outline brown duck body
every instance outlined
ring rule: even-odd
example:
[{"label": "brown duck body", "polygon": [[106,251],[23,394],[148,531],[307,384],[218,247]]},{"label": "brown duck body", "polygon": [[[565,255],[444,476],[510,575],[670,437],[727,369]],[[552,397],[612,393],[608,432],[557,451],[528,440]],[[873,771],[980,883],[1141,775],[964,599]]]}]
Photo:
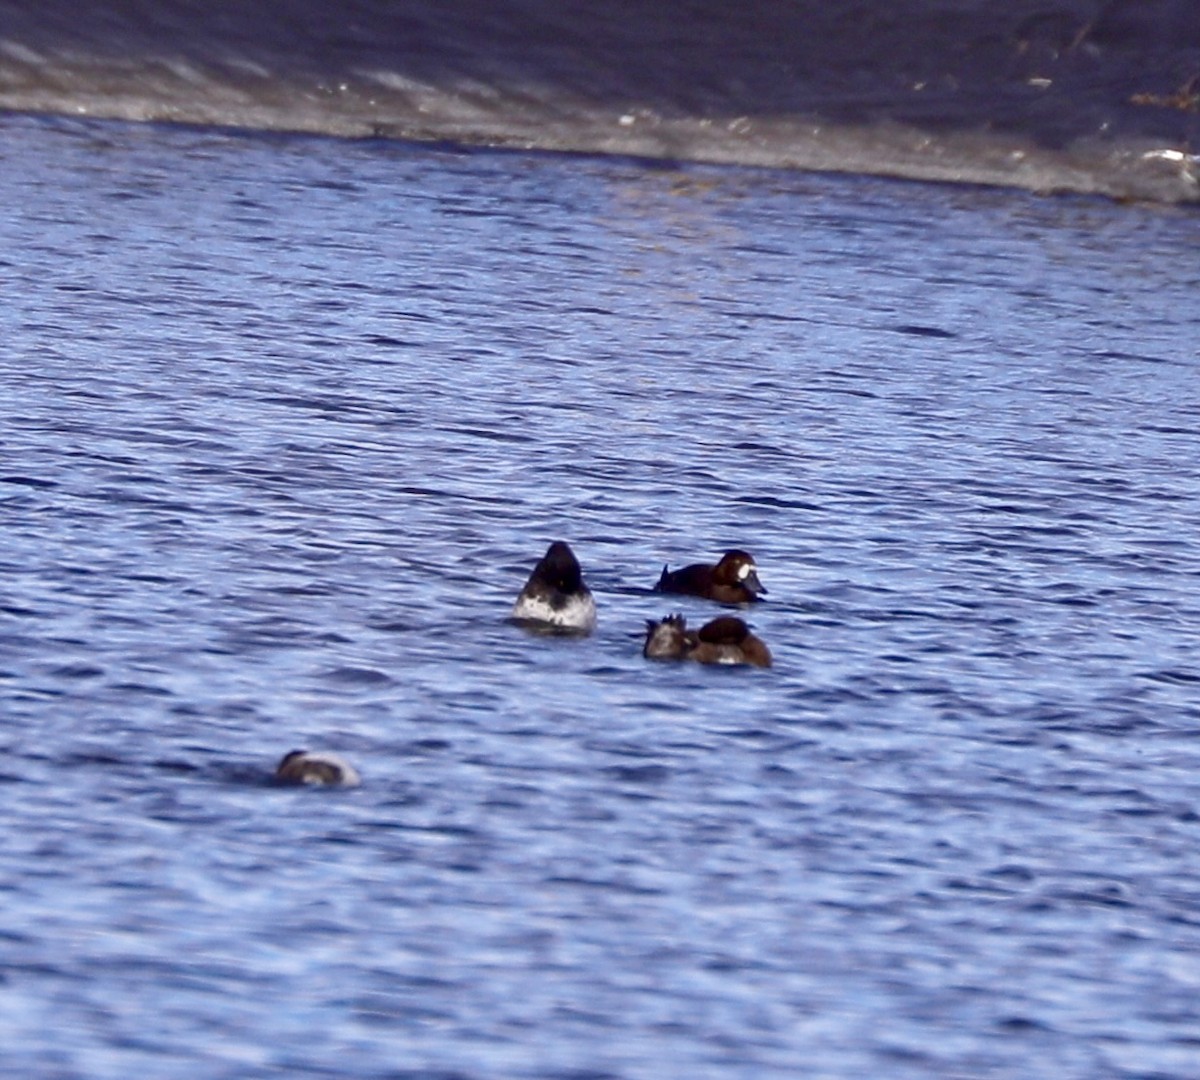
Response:
[{"label": "brown duck body", "polygon": [[684,659],[697,644],[696,634],[687,630],[685,620],[681,614],[669,615],[661,620],[646,620],[647,631],[643,651],[644,658],[652,659]]},{"label": "brown duck body", "polygon": [[744,621],[733,616],[721,616],[704,625],[697,633],[698,643],[689,657],[703,663],[749,664],[753,666],[768,667],[772,665],[772,656],[766,644],[752,632]]},{"label": "brown duck body", "polygon": [[698,631],[688,631],[684,616],[675,614],[658,621],[648,620],[643,653],[647,659],[687,659],[706,664],[741,664],[769,668],[772,664],[772,656],[766,644],[754,634],[743,620],[732,616],[722,616],[707,623]]},{"label": "brown duck body", "polygon": [[748,552],[734,549],[726,552],[716,565],[693,564],[672,572],[665,566],[655,589],[661,592],[696,596],[728,604],[752,603],[767,591],[758,578],[754,559]]}]

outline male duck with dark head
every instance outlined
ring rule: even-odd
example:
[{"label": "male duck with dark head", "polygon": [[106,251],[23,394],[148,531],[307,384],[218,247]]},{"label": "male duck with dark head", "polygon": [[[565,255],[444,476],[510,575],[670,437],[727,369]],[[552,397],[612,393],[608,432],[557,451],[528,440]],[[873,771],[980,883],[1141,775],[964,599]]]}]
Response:
[{"label": "male duck with dark head", "polygon": [[580,564],[567,543],[555,540],[534,569],[514,604],[511,617],[534,628],[566,633],[590,633],[596,625],[596,606],[591,593],[583,580]]},{"label": "male duck with dark head", "polygon": [[696,631],[688,630],[683,616],[675,614],[658,621],[648,620],[643,655],[649,659],[684,659],[706,664],[738,664],[765,667],[772,666],[772,656],[766,644],[754,634],[742,619],[732,616],[721,616],[712,620]]},{"label": "male duck with dark head", "polygon": [[755,561],[749,553],[735,549],[726,552],[716,565],[694,564],[673,572],[665,566],[655,589],[660,592],[697,596],[726,604],[737,604],[754,602],[768,591],[758,579]]}]

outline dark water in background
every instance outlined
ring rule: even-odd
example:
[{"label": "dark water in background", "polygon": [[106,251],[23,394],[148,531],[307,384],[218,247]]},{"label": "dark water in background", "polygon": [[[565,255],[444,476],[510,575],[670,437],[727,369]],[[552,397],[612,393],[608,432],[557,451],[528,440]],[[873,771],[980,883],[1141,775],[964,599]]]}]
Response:
[{"label": "dark water in background", "polygon": [[[1180,210],[769,171],[646,167],[630,160],[447,152],[407,145],[11,118],[0,124],[0,521],[0,815],[0,1061],[6,1074],[51,1077],[1194,1077],[1200,1054],[1200,601],[1200,384],[1196,371],[1200,220]],[[646,591],[661,567],[736,544],[754,550],[771,597],[751,618],[778,658],[770,672],[648,665],[639,655],[639,625],[666,607]],[[510,601],[547,539],[574,542],[601,606],[599,632],[586,642],[534,639],[504,622]],[[276,790],[263,782],[281,753],[300,744],[338,750],[362,768],[364,787],[345,793]]]},{"label": "dark water in background", "polygon": [[0,109],[505,146],[1014,185],[1041,191],[1096,192],[1134,200],[1195,201],[1200,192],[1200,6],[1192,0],[757,0],[736,4],[697,0],[583,2],[540,0],[384,0],[245,2],[0,2]]}]

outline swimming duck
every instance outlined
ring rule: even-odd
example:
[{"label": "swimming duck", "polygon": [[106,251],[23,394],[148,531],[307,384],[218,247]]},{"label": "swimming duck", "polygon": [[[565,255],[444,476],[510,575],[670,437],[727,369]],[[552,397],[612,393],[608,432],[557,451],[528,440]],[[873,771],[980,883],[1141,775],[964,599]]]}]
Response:
[{"label": "swimming duck", "polygon": [[716,565],[694,564],[673,572],[665,565],[655,590],[660,592],[692,595],[728,604],[752,603],[768,591],[758,579],[756,564],[752,556],[744,551],[735,549],[726,552]]},{"label": "swimming duck", "polygon": [[323,785],[347,787],[359,786],[361,779],[356,769],[348,762],[336,754],[319,751],[293,750],[285,755],[276,769],[275,778],[278,782],[299,785]]},{"label": "swimming duck", "polygon": [[744,664],[761,667],[771,667],[772,657],[767,645],[754,634],[742,619],[732,616],[721,616],[707,623],[697,631],[688,631],[683,615],[674,614],[657,621],[647,619],[647,631],[642,655],[649,659],[688,659],[707,664]]},{"label": "swimming duck", "polygon": [[742,619],[732,616],[720,616],[701,627],[697,634],[698,643],[688,657],[702,663],[729,664],[747,664],[760,667],[771,667],[773,658],[766,644],[751,632],[750,628]]},{"label": "swimming duck", "polygon": [[596,608],[593,596],[583,580],[580,565],[568,544],[555,540],[534,569],[514,604],[511,615],[514,620],[568,632],[589,633],[596,625]]}]

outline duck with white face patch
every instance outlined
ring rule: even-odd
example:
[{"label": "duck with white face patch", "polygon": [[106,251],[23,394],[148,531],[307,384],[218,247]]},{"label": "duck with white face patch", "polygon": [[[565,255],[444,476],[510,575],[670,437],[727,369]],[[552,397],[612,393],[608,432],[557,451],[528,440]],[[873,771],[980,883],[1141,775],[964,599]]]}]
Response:
[{"label": "duck with white face patch", "polygon": [[741,604],[755,602],[768,591],[758,578],[755,559],[747,552],[737,548],[726,552],[716,565],[693,564],[673,572],[665,566],[655,590],[660,592],[696,596],[726,604]]}]

